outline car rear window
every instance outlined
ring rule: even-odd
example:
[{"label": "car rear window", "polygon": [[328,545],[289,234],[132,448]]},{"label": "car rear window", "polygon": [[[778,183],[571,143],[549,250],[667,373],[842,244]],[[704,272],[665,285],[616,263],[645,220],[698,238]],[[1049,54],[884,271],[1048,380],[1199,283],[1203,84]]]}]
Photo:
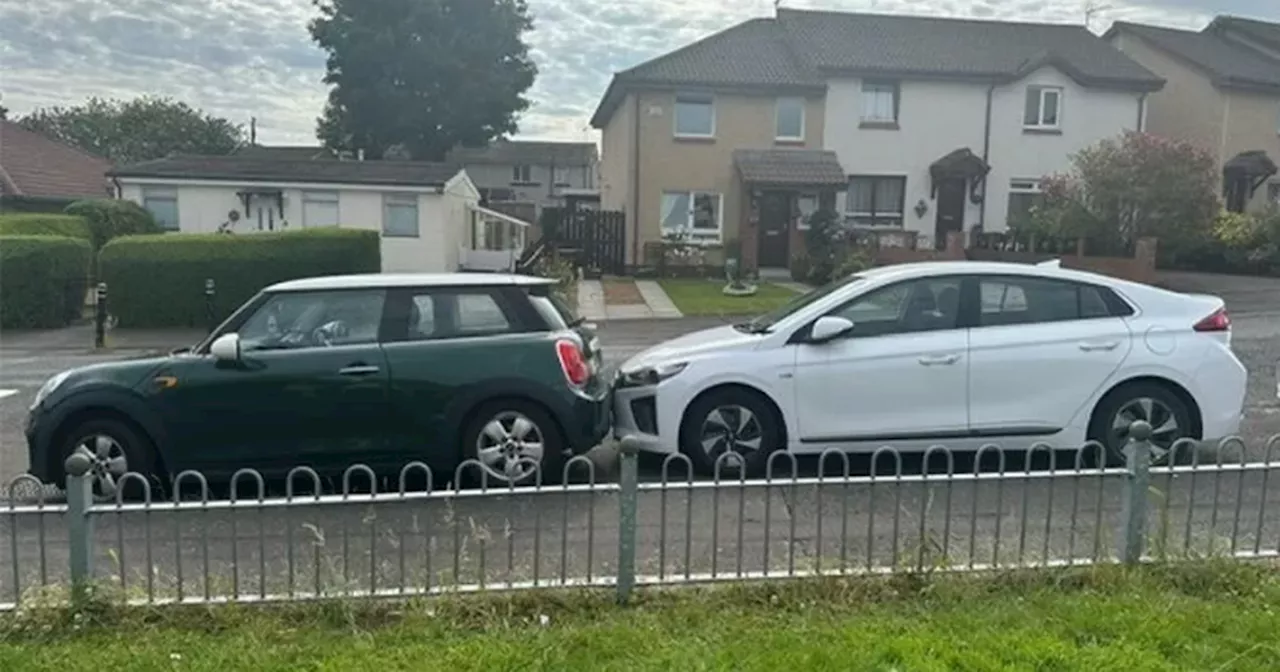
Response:
[{"label": "car rear window", "polygon": [[541,316],[553,330],[566,329],[575,325],[580,321],[574,310],[569,307],[566,302],[555,293],[551,285],[537,285],[530,287],[528,292],[531,303]]}]

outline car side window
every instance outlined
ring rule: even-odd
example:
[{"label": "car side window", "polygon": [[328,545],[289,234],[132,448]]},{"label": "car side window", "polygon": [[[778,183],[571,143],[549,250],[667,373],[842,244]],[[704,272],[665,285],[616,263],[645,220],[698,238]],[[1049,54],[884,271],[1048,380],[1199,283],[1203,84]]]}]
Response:
[{"label": "car side window", "polygon": [[494,335],[513,332],[514,321],[493,292],[483,289],[474,291],[445,288],[436,289],[424,288],[413,292],[408,301],[407,331],[403,337],[389,339],[402,341],[433,340]]},{"label": "car side window", "polygon": [[286,350],[377,343],[385,296],[383,290],[361,290],[356,291],[300,292],[284,292],[272,296],[238,328],[242,350]]},{"label": "car side window", "polygon": [[1042,278],[1020,277],[999,277],[979,279],[980,305],[978,326],[1006,326],[1109,317],[1114,313],[1104,294],[1104,289],[1079,283]]},{"label": "car side window", "polygon": [[831,313],[854,323],[851,337],[869,337],[950,329],[956,328],[959,320],[960,277],[941,277],[904,282],[875,290],[856,299]]}]

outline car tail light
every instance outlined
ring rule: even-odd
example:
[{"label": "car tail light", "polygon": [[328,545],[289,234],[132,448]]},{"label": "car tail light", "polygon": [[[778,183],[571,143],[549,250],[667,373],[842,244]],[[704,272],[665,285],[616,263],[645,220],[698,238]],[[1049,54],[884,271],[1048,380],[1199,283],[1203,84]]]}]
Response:
[{"label": "car tail light", "polygon": [[572,340],[559,340],[556,345],[556,349],[559,361],[565,376],[569,383],[576,387],[584,385],[590,377],[590,367],[580,345]]},{"label": "car tail light", "polygon": [[1210,315],[1196,323],[1193,327],[1194,331],[1201,332],[1222,332],[1230,330],[1230,319],[1225,308],[1220,308]]}]

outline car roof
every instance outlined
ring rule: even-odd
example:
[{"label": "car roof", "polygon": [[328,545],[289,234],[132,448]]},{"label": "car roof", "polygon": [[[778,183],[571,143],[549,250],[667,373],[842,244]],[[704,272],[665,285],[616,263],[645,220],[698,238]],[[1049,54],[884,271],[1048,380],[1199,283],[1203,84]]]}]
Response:
[{"label": "car roof", "polygon": [[1132,284],[1116,278],[1093,273],[1062,268],[1056,265],[1036,265],[1012,262],[977,261],[958,260],[954,261],[935,261],[906,263],[875,267],[856,274],[871,279],[884,280],[905,279],[943,274],[979,274],[1018,275],[1061,279],[1109,285]]},{"label": "car roof", "polygon": [[513,274],[477,273],[381,273],[375,274],[335,275],[291,280],[269,286],[263,291],[272,292],[315,291],[353,289],[375,289],[409,287],[475,287],[498,286],[533,286],[553,284],[553,279]]}]

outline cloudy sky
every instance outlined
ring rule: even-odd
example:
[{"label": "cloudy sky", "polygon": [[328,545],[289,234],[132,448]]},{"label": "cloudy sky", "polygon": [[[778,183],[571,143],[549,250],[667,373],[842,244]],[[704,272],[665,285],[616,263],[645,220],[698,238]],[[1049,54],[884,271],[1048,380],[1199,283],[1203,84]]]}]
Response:
[{"label": "cloudy sky", "polygon": [[[88,96],[125,97],[146,93],[172,96],[243,124],[256,115],[261,143],[312,143],[314,123],[324,101],[323,54],[312,45],[305,27],[315,10],[309,0],[0,0],[0,94],[4,105],[19,115],[41,106],[77,104]],[[572,140],[594,139],[585,124],[611,74],[750,17],[771,15],[774,0],[529,0],[536,27],[529,37],[540,73],[531,95],[535,105],[520,120],[521,137]],[[787,7],[1056,22],[1083,23],[1086,0],[783,0]],[[1280,21],[1280,0],[1093,0],[1099,10],[1091,26],[1101,32],[1114,20],[1149,22],[1174,27],[1200,28],[1217,12]]]}]

